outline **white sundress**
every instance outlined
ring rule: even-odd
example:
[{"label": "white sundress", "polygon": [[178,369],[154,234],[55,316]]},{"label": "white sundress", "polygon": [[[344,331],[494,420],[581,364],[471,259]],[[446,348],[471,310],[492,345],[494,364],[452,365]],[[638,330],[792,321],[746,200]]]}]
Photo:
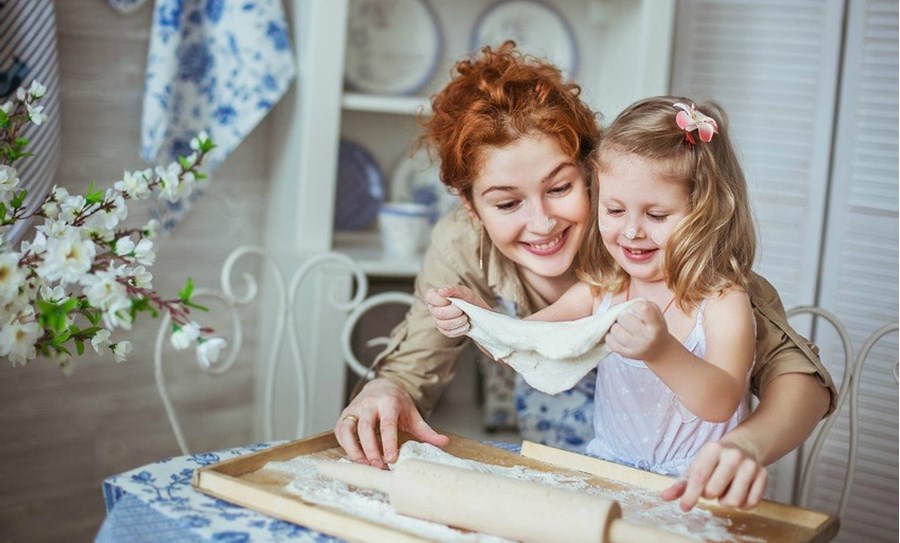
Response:
[{"label": "white sundress", "polygon": [[[718,440],[742,421],[749,413],[747,393],[730,419],[724,422],[706,422],[690,412],[667,386],[640,360],[631,359],[612,352],[602,359],[598,365],[594,398],[594,438],[587,444],[586,453],[602,459],[666,475],[677,476],[685,471],[704,444]],[[706,353],[706,338],[703,326],[704,299],[697,309],[695,325],[683,343],[687,350],[703,359]],[[612,304],[612,295],[606,295],[596,312],[608,311]]]}]

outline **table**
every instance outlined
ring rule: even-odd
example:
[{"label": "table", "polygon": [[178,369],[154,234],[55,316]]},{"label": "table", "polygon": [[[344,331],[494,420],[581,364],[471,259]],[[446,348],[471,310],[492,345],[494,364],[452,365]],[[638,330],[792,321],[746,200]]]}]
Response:
[{"label": "table", "polygon": [[[342,542],[342,540],[211,497],[194,490],[191,484],[191,477],[194,469],[246,454],[266,449],[285,442],[272,442],[255,444],[213,452],[168,458],[107,478],[102,485],[107,514],[96,538],[96,542],[107,543],[175,542],[179,543],[222,542],[234,543],[256,541],[318,543]],[[494,446],[515,452],[519,451],[519,445],[494,442],[489,442]]]}]

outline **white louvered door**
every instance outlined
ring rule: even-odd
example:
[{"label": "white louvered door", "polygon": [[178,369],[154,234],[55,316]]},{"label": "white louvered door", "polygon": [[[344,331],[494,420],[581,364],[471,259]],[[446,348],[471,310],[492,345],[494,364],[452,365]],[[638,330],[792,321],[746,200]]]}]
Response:
[{"label": "white louvered door", "polygon": [[[814,303],[838,315],[848,327],[855,352],[875,329],[898,318],[898,9],[896,0],[801,1],[679,0],[672,72],[672,92],[701,99],[711,97],[721,102],[730,115],[731,127],[748,176],[761,247],[757,268],[779,289],[786,307]],[[840,541],[897,541],[898,528],[898,389],[890,371],[899,354],[895,333],[878,344],[866,364],[860,388],[860,448],[850,506],[841,523]],[[849,433],[845,406],[823,451],[823,461],[813,482],[812,508],[835,512],[844,474]],[[840,360],[840,344],[825,326],[804,329],[802,321],[794,324],[820,345],[824,362]],[[789,500],[793,474],[783,463],[774,471],[770,488],[777,499]],[[842,376],[841,368],[828,364],[837,382]]]}]

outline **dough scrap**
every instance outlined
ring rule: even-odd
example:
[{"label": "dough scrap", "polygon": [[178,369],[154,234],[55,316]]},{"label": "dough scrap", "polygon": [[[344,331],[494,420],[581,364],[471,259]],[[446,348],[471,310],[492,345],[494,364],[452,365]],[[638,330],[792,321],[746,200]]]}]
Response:
[{"label": "dough scrap", "polygon": [[471,326],[467,334],[496,359],[504,361],[523,377],[528,384],[539,391],[552,395],[572,388],[610,352],[603,338],[620,313],[630,307],[637,299],[617,305],[601,315],[593,315],[572,321],[552,322],[524,320],[481,308],[458,298],[448,299],[469,316]]}]

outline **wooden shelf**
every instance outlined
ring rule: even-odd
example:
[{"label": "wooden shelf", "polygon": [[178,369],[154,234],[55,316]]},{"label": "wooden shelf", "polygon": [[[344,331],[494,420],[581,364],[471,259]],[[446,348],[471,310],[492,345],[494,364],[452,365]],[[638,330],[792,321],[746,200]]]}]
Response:
[{"label": "wooden shelf", "polygon": [[384,254],[378,231],[370,231],[352,232],[343,231],[334,233],[333,244],[333,249],[354,259],[369,277],[389,277],[414,278],[421,268],[422,260],[421,254],[409,259],[386,258]]},{"label": "wooden shelf", "polygon": [[345,93],[342,98],[342,108],[349,110],[389,114],[414,115],[421,113],[430,114],[430,101],[428,97],[412,96],[385,96],[360,93]]}]

